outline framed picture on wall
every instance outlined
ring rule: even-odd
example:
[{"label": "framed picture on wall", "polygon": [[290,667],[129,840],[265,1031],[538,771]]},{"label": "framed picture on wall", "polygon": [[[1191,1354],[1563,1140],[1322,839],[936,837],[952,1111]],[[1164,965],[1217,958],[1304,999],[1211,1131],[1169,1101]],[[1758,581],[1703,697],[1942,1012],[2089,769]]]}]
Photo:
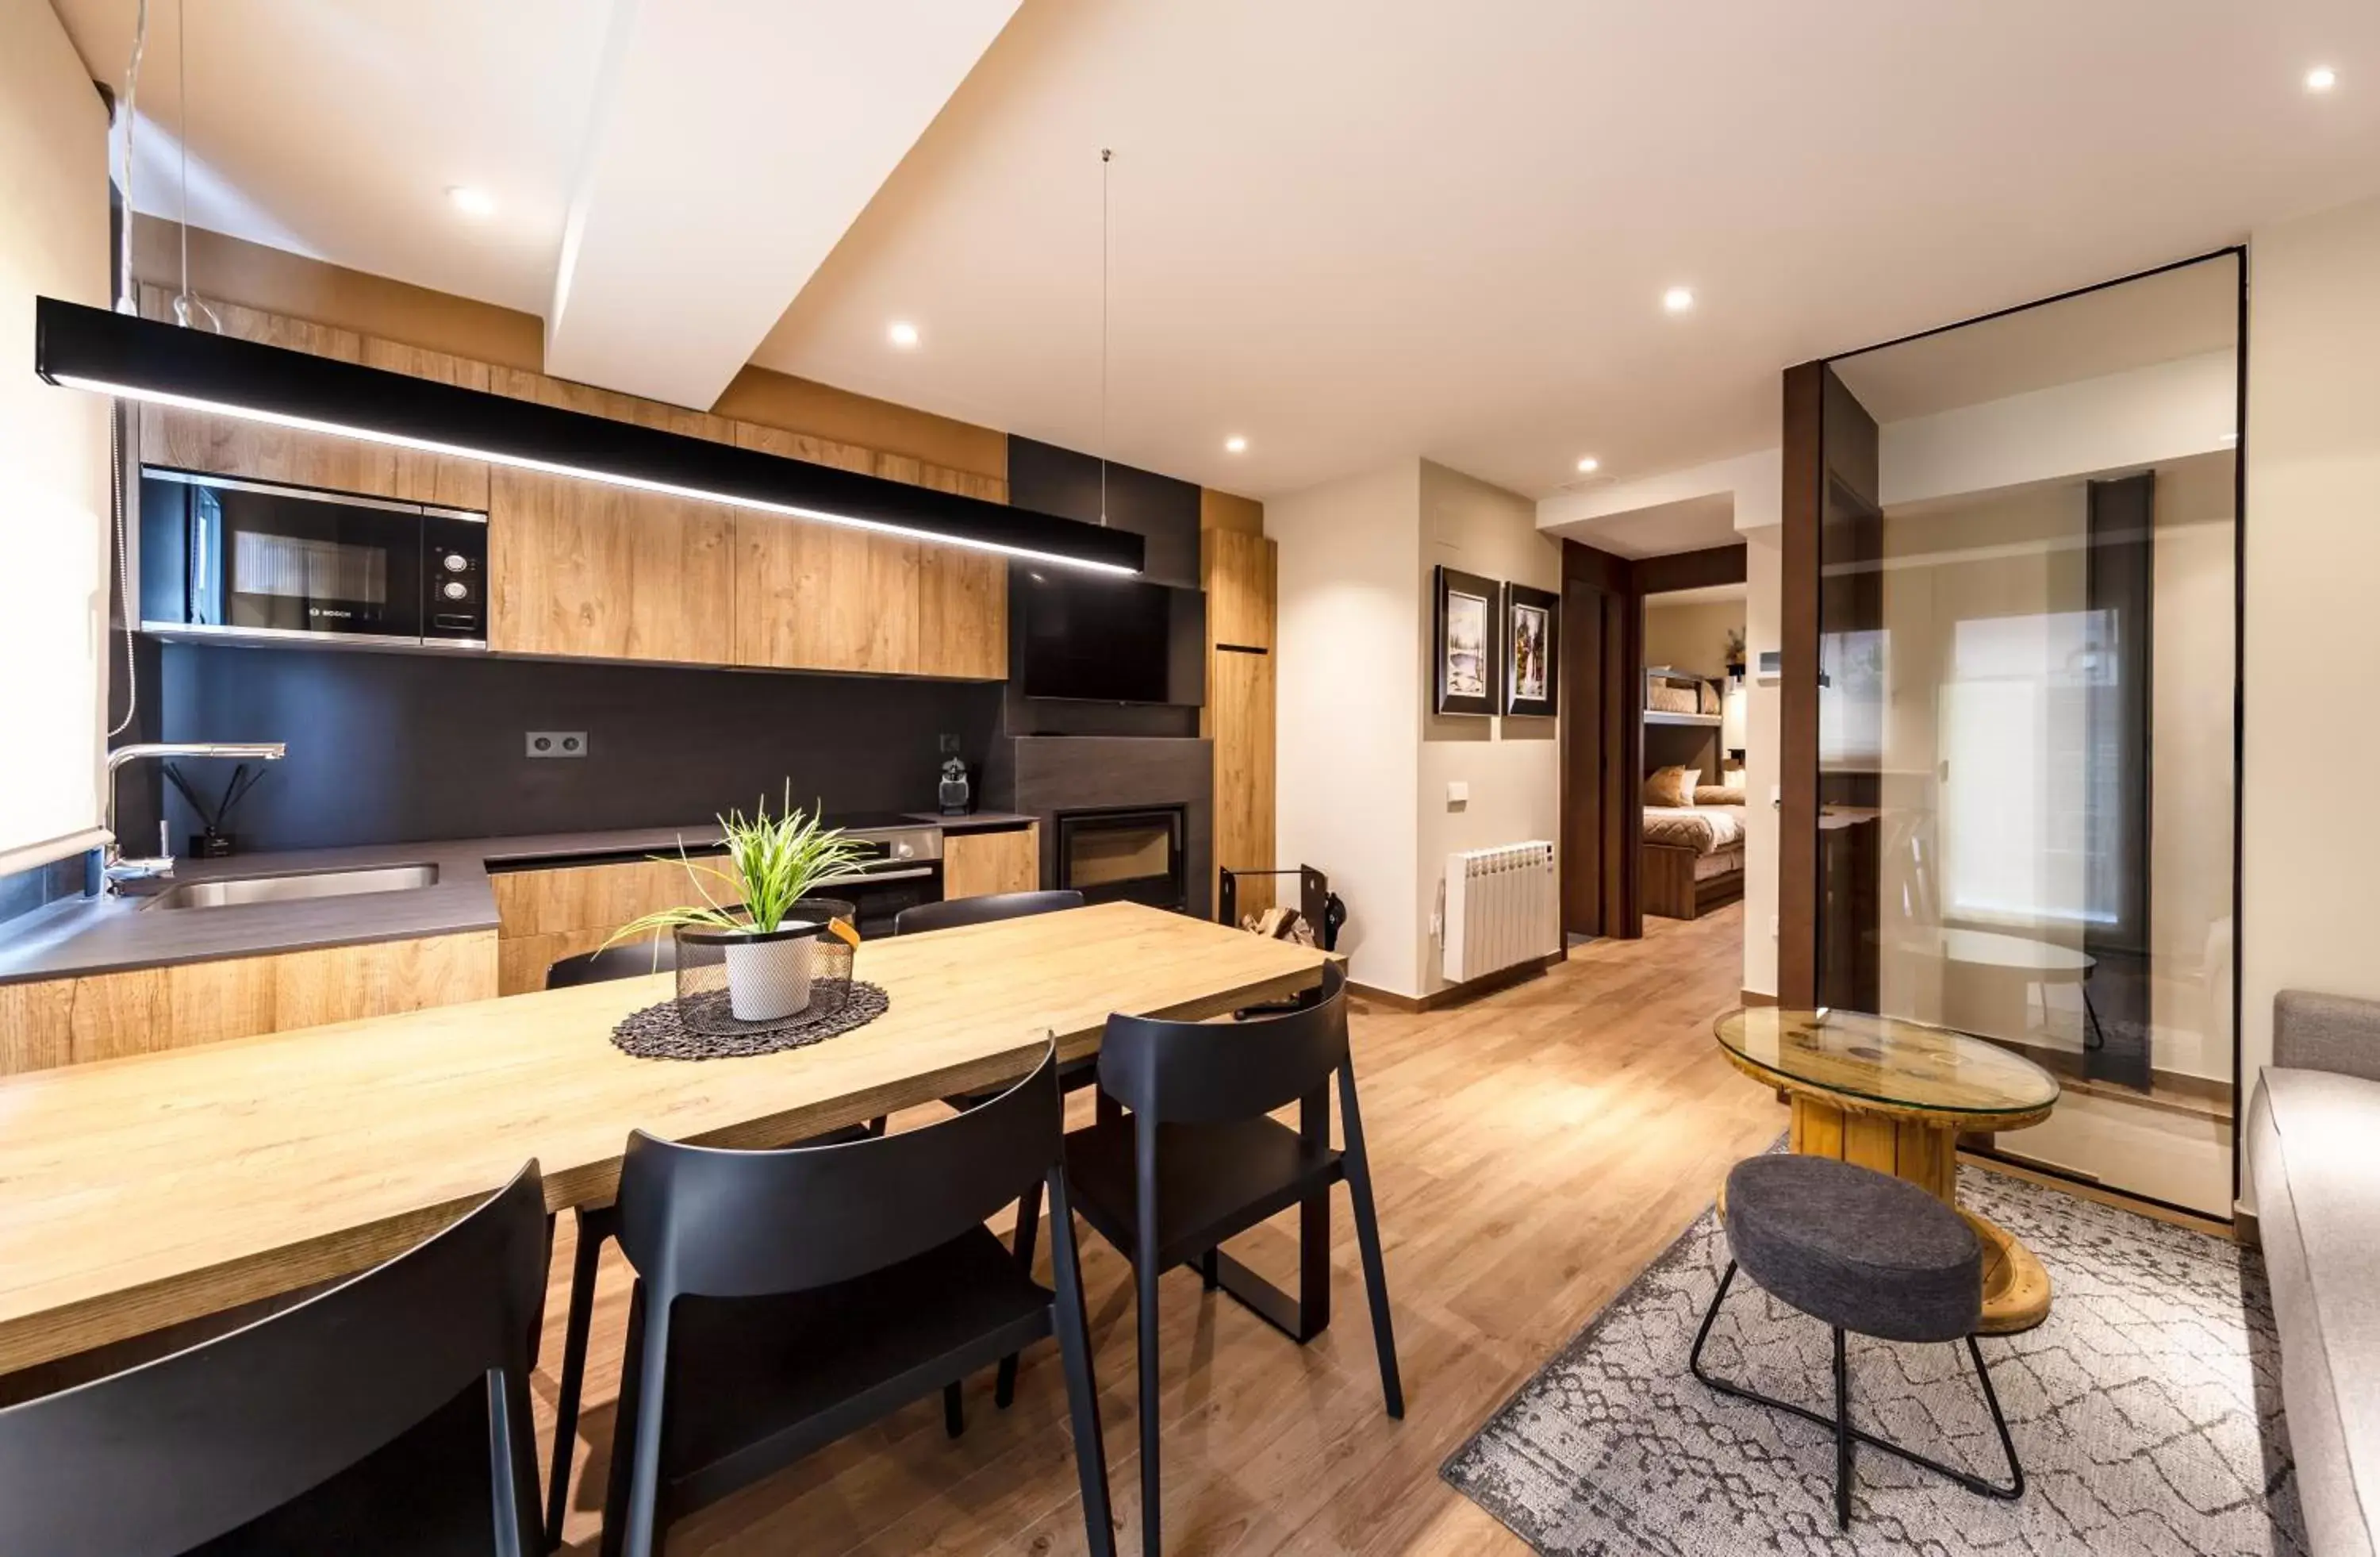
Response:
[{"label": "framed picture on wall", "polygon": [[1439,566],[1435,571],[1435,711],[1441,714],[1490,716],[1499,711],[1500,586],[1495,581]]},{"label": "framed picture on wall", "polygon": [[1553,717],[1558,710],[1559,600],[1557,594],[1516,583],[1504,585],[1502,712],[1509,716]]}]

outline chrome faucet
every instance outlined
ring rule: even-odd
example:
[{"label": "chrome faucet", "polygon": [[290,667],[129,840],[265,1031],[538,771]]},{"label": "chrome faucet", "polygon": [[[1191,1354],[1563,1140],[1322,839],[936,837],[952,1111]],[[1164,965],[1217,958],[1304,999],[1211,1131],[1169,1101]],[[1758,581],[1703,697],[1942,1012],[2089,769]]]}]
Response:
[{"label": "chrome faucet", "polygon": [[105,846],[103,872],[108,892],[117,892],[124,881],[170,876],[174,867],[169,825],[161,819],[159,855],[149,858],[125,858],[115,833],[115,773],[123,765],[137,759],[198,757],[278,760],[286,755],[285,742],[156,742],[128,744],[107,751],[105,767],[108,791],[107,827],[109,840]]}]

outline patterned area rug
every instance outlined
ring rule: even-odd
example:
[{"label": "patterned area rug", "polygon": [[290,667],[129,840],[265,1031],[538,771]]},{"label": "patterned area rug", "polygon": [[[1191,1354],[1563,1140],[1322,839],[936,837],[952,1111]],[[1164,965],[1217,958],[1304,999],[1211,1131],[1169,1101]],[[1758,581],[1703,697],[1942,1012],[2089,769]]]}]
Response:
[{"label": "patterned area rug", "polygon": [[[1987,1501],[1870,1448],[1858,1452],[1853,1527],[1834,1527],[1832,1436],[1809,1423],[1710,1393],[1687,1371],[1693,1337],[1728,1257],[1715,1215],[1706,1215],[1535,1377],[1442,1469],[1446,1478],[1543,1553],[1719,1557],[1741,1553],[2090,1554],[2094,1557],[2301,1557],[2305,1551],[2281,1416],[2272,1313],[2259,1261],[2235,1245],[1970,1167],[1960,1175],[1962,1198],[2032,1247],[2051,1273],[2052,1315],[2029,1333],[1981,1341],[2029,1480],[2021,1502]],[[1852,1338],[1853,1421],[1942,1460],[1998,1480],[2005,1466],[1962,1347],[1907,1345]],[[1712,1374],[1828,1412],[1831,1409],[1829,1332],[1738,1279],[1704,1356]]]}]

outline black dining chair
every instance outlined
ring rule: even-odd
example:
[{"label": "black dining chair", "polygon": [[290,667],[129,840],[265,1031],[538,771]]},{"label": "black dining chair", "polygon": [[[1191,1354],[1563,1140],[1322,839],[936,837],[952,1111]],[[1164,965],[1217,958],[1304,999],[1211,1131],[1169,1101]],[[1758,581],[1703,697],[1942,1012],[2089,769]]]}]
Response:
[{"label": "black dining chair", "polygon": [[[601,1252],[604,1244],[616,1236],[617,1222],[614,1207],[580,1207],[574,1209],[576,1229],[571,1282],[556,1406],[556,1424],[545,1506],[545,1529],[548,1547],[559,1547],[566,1512]],[[548,967],[547,990],[576,987],[675,970],[675,942],[662,936],[650,943],[623,943],[557,960]],[[827,1134],[808,1144],[828,1144],[882,1136],[888,1120],[879,1118]]]},{"label": "black dining chair", "polygon": [[[1066,1137],[1066,1172],[1083,1218],[1129,1259],[1134,1268],[1138,1312],[1139,1430],[1144,1557],[1160,1551],[1159,1290],[1160,1273],[1184,1263],[1302,1344],[1322,1331],[1330,1319],[1329,1190],[1342,1179],[1349,1187],[1387,1413],[1401,1419],[1403,1406],[1370,1174],[1349,1046],[1343,970],[1330,964],[1316,1000],[1300,1009],[1227,1023],[1184,1022],[1116,1015],[1109,1017],[1098,1066],[1099,1087],[1131,1111],[1129,1117],[1108,1117]],[[1293,1206],[1301,1208],[1299,1295],[1293,1299],[1220,1250],[1222,1242]],[[1330,1145],[1330,1083],[1336,1072],[1344,1150]],[[1268,1116],[1293,1101],[1300,1104],[1300,1126],[1293,1130]]]},{"label": "black dining chair", "polygon": [[[1079,890],[1062,889],[975,895],[917,906],[899,911],[894,919],[894,934],[914,934],[1016,918],[1081,907],[1087,900]],[[1034,1257],[1042,1208],[1040,1192],[1037,1184],[1019,1209],[1014,1244],[1016,1256],[1029,1270]],[[1061,1092],[1069,1093],[1095,1085],[1098,1061],[1095,1053],[1062,1063],[1058,1077]],[[1002,1360],[995,1400],[1003,1408],[1013,1402],[1017,1363],[1014,1356]],[[948,1096],[945,1104],[963,1112],[979,1105],[996,1093],[983,1092]]]},{"label": "black dining chair", "polygon": [[372,1271],[239,1330],[128,1370],[0,1410],[0,1553],[120,1557],[320,1552],[529,1557],[540,1550],[528,1352],[545,1286],[546,1235],[541,1178],[533,1162],[508,1186],[443,1232]]},{"label": "black dining chair", "polygon": [[676,945],[674,937],[663,935],[646,941],[621,943],[554,961],[548,967],[544,988],[553,990],[676,970]]},{"label": "black dining chair", "polygon": [[895,935],[921,933],[1081,907],[1086,900],[1081,891],[1068,889],[982,894],[918,905],[900,910],[893,918]]},{"label": "black dining chair", "polygon": [[[958,1429],[954,1381],[1052,1332],[1062,1350],[1087,1534],[1093,1553],[1112,1554],[1103,1443],[1062,1162],[1062,1110],[1054,1045],[1031,1075],[979,1107],[923,1127],[878,1139],[765,1151],[710,1150],[632,1135],[623,1166],[618,1201],[621,1247],[636,1271],[602,1533],[605,1557],[651,1557],[672,1521],[939,1389],[952,1431]],[[996,1210],[1042,1183],[1052,1198],[1054,1291],[1041,1287],[983,1223]]]}]

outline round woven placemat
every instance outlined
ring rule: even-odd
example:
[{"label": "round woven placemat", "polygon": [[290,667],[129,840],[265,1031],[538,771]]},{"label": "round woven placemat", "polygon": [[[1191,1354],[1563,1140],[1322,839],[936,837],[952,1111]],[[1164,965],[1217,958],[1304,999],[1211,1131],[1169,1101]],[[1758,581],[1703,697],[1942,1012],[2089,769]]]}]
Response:
[{"label": "round woven placemat", "polygon": [[615,1046],[634,1056],[680,1060],[750,1057],[807,1046],[856,1028],[882,1015],[889,1007],[889,997],[880,986],[854,979],[838,1009],[781,1024],[739,1023],[726,1014],[728,996],[723,990],[696,998],[722,1008],[703,1015],[707,1025],[730,1030],[704,1031],[688,1028],[677,1002],[672,999],[630,1014],[614,1028],[612,1038]]}]

